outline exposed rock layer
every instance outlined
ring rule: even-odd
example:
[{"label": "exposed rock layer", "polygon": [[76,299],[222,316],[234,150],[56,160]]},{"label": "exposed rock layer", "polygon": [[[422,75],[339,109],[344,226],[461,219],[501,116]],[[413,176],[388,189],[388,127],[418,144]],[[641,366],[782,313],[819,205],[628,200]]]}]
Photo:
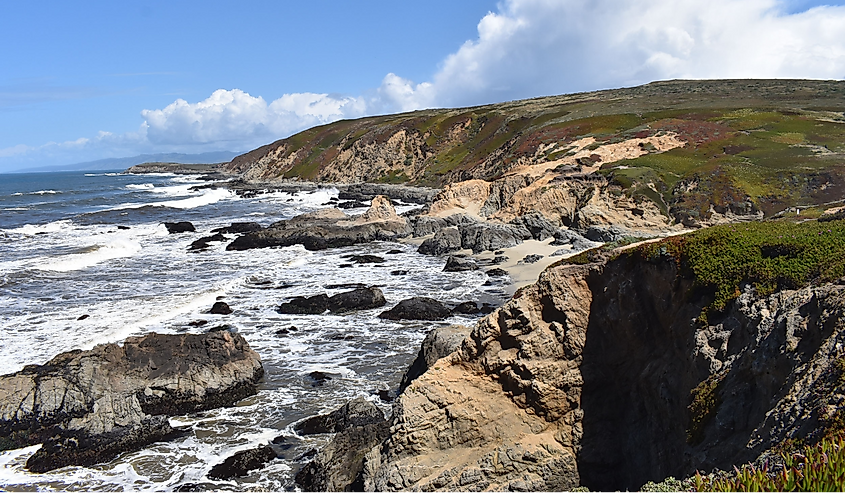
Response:
[{"label": "exposed rock layer", "polygon": [[60,354],[43,366],[29,365],[19,372],[0,377],[0,435],[11,438],[14,447],[44,442],[44,446],[29,459],[27,468],[40,472],[71,464],[88,465],[108,460],[121,451],[130,450],[167,437],[174,432],[163,415],[183,414],[231,404],[256,392],[256,384],[264,373],[260,359],[241,336],[224,330],[205,334],[163,335],[152,333],[142,337],[127,338],[122,347],[116,344],[100,345],[89,351],[77,350]]}]

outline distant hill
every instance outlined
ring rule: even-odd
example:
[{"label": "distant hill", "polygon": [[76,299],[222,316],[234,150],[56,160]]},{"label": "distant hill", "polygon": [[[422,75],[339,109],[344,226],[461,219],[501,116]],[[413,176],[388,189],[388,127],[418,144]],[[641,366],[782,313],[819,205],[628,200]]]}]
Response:
[{"label": "distant hill", "polygon": [[139,164],[151,162],[160,162],[186,164],[207,164],[227,162],[239,154],[229,151],[216,151],[196,154],[170,153],[144,154],[131,157],[117,158],[111,158],[72,164],[36,167],[32,167],[15,170],[14,172],[44,172],[67,171],[106,170],[113,169],[125,169]]}]

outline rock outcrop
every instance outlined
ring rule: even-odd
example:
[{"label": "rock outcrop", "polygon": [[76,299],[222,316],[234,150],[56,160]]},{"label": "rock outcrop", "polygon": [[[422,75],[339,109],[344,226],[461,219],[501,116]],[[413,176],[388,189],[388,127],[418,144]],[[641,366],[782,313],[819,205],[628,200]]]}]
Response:
[{"label": "rock outcrop", "polygon": [[11,446],[18,447],[38,443],[44,444],[27,462],[27,468],[34,472],[42,472],[69,465],[89,465],[109,460],[120,452],[139,448],[149,443],[167,438],[176,432],[169,424],[166,416],[193,412],[228,405],[255,393],[263,371],[259,356],[251,350],[242,336],[224,330],[205,334],[160,335],[155,333],[127,339],[122,346],[115,344],[100,345],[89,351],[77,350],[60,354],[44,365],[29,365],[19,372],[0,377],[0,435],[8,438]]},{"label": "rock outcrop", "polygon": [[296,424],[293,429],[301,435],[308,435],[326,433],[338,433],[354,427],[359,427],[382,422],[385,418],[381,411],[371,402],[361,396],[348,402],[342,407],[327,414],[310,417]]},{"label": "rock outcrop", "polygon": [[637,489],[648,481],[660,481],[668,476],[687,477],[696,470],[725,469],[753,459],[782,440],[804,437],[843,407],[840,361],[845,355],[845,282],[781,291],[761,299],[749,288],[725,310],[702,325],[697,318],[713,299],[680,273],[671,255],[646,260],[624,252],[611,259],[593,256],[593,264],[553,266],[542,273],[537,283],[517,291],[512,300],[476,325],[457,351],[431,365],[403,391],[395,403],[389,438],[363,453],[361,484],[366,490],[570,490],[580,485],[599,490]]},{"label": "rock outcrop", "polygon": [[401,394],[411,382],[426,372],[429,368],[433,367],[435,362],[458,350],[472,329],[462,325],[451,325],[449,326],[435,328],[428,333],[422,343],[418,355],[403,376],[397,393]]},{"label": "rock outcrop", "polygon": [[301,244],[308,250],[320,250],[328,248],[345,246],[377,240],[392,240],[409,235],[412,230],[406,218],[397,215],[393,206],[387,197],[377,196],[372,201],[370,208],[364,213],[358,216],[347,216],[341,209],[330,208],[300,215],[291,219],[274,223],[262,230],[247,233],[239,237],[227,246],[226,250],[241,250]]},{"label": "rock outcrop", "polygon": [[402,300],[392,308],[380,314],[378,318],[390,320],[441,320],[446,318],[451,315],[451,310],[442,303],[434,299],[425,297],[414,297],[408,299]]}]

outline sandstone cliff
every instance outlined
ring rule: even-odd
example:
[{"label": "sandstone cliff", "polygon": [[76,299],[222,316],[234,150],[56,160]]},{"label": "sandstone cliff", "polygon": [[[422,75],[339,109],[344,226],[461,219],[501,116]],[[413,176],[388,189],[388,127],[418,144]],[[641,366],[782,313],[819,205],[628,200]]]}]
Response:
[{"label": "sandstone cliff", "polygon": [[699,282],[664,242],[610,253],[595,252],[545,270],[535,284],[518,291],[510,302],[478,323],[457,351],[432,364],[426,372],[409,384],[396,402],[388,438],[365,452],[358,484],[369,490],[568,490],[581,485],[595,490],[638,489],[646,482],[688,476],[698,470],[731,469],[733,465],[749,461],[785,439],[810,437],[845,405],[842,362],[845,355],[845,279],[760,295],[750,284],[742,284],[742,292],[722,310],[714,310],[714,291]]}]

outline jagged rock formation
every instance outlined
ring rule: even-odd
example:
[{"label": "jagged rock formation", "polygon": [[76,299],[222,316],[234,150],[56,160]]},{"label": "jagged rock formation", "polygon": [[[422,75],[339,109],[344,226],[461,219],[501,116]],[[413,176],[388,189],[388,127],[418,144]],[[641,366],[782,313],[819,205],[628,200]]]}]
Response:
[{"label": "jagged rock formation", "polygon": [[358,216],[350,217],[340,210],[335,208],[323,209],[271,224],[268,228],[244,234],[236,239],[225,248],[228,250],[241,250],[301,244],[307,249],[314,250],[345,246],[377,240],[392,240],[409,235],[412,231],[406,218],[397,215],[393,206],[387,197],[377,196],[372,201],[370,208],[364,213]]},{"label": "jagged rock formation", "polygon": [[165,416],[192,412],[229,405],[256,392],[256,384],[264,373],[259,356],[251,350],[242,336],[224,330],[205,334],[162,335],[154,333],[141,337],[128,338],[123,345],[105,344],[88,351],[77,350],[60,354],[44,365],[29,365],[19,372],[0,377],[0,433],[15,447],[44,442],[44,446],[27,460],[27,468],[34,472],[42,472],[69,465],[89,465],[108,460],[123,451],[132,450],[175,434]]},{"label": "jagged rock formation", "polygon": [[841,407],[845,398],[831,390],[844,372],[839,362],[845,355],[845,282],[781,291],[761,299],[749,288],[724,312],[702,325],[696,319],[712,299],[706,292],[692,290],[693,280],[680,275],[670,255],[647,261],[633,254],[624,254],[584,265],[565,264],[545,270],[536,284],[520,290],[510,302],[477,324],[459,350],[440,360],[407,386],[396,402],[388,439],[367,450],[362,465],[362,486],[368,490],[466,490],[489,489],[568,490],[580,485],[599,490],[636,489],[647,481],[688,476],[697,469],[727,468],[755,458],[768,448],[788,438],[805,436]]}]

